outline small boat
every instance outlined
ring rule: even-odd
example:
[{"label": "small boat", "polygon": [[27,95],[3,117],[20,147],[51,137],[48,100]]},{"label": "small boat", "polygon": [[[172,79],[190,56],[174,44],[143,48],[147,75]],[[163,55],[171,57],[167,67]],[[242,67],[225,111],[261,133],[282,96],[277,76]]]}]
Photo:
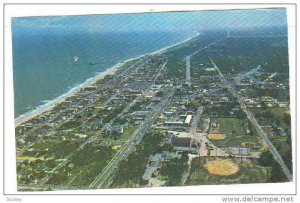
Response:
[{"label": "small boat", "polygon": [[74,56],[73,61],[76,62],[80,59],[76,56]]}]

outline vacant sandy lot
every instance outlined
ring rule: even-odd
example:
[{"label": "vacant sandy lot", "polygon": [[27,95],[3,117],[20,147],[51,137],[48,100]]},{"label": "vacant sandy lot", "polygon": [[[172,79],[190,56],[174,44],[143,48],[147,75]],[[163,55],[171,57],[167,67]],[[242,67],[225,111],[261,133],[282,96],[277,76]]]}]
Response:
[{"label": "vacant sandy lot", "polygon": [[211,174],[221,176],[227,176],[232,175],[238,172],[239,171],[239,167],[234,163],[230,160],[226,159],[224,160],[220,160],[208,161],[204,166],[208,171]]},{"label": "vacant sandy lot", "polygon": [[213,140],[222,140],[226,138],[226,135],[224,134],[209,134],[207,137],[208,139]]}]

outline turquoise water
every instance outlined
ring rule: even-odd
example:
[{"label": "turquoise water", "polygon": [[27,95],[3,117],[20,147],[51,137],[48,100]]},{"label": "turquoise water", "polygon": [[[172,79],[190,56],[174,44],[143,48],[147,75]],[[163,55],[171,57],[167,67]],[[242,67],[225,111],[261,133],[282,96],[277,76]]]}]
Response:
[{"label": "turquoise water", "polygon": [[[246,10],[175,12],[132,14],[94,15],[60,16],[26,17],[12,18],[14,90],[15,102],[15,118],[34,109],[56,98],[90,78],[108,69],[118,62],[154,51],[182,40],[192,35],[195,31],[219,29],[223,30],[270,26],[286,25],[286,9],[252,9]],[[74,56],[80,57],[77,64],[73,60]]]},{"label": "turquoise water", "polygon": [[[34,32],[23,30],[19,33],[17,28],[13,28],[13,70],[14,74],[15,118],[19,116],[35,109],[67,92],[92,77],[110,68],[117,63],[144,54],[151,52],[183,40],[193,33],[173,32],[121,32],[91,33],[82,31],[73,33],[50,32]],[[74,56],[76,56],[80,59],[74,64]]]}]

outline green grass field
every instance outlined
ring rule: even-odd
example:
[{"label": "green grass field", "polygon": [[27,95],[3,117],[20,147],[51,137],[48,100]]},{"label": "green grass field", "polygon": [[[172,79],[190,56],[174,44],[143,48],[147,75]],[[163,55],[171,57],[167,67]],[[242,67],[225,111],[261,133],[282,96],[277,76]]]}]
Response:
[{"label": "green grass field", "polygon": [[245,133],[244,124],[245,120],[241,119],[233,118],[218,118],[219,127],[218,129],[219,133],[225,134],[226,138],[221,140],[210,140],[212,143],[218,147],[241,147],[241,144],[245,142],[251,142],[256,143],[258,142],[257,138],[253,135],[248,135]]},{"label": "green grass field", "polygon": [[241,143],[247,142],[258,143],[258,142],[257,138],[253,135],[240,135],[236,136],[231,134],[227,134],[225,139],[221,140],[210,140],[212,143],[218,147],[242,147]]},{"label": "green grass field", "polygon": [[219,133],[232,133],[230,132],[234,131],[238,134],[245,134],[243,125],[244,121],[243,119],[231,118],[218,118],[219,126]]}]

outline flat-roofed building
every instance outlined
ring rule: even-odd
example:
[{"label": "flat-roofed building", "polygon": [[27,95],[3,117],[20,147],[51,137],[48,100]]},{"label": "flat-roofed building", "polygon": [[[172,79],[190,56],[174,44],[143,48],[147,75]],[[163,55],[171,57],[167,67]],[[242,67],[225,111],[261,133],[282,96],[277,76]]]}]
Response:
[{"label": "flat-roofed building", "polygon": [[185,125],[190,125],[191,124],[192,116],[193,115],[187,115],[185,121]]},{"label": "flat-roofed building", "polygon": [[164,124],[164,125],[169,126],[182,126],[184,123],[180,121],[166,121]]}]

